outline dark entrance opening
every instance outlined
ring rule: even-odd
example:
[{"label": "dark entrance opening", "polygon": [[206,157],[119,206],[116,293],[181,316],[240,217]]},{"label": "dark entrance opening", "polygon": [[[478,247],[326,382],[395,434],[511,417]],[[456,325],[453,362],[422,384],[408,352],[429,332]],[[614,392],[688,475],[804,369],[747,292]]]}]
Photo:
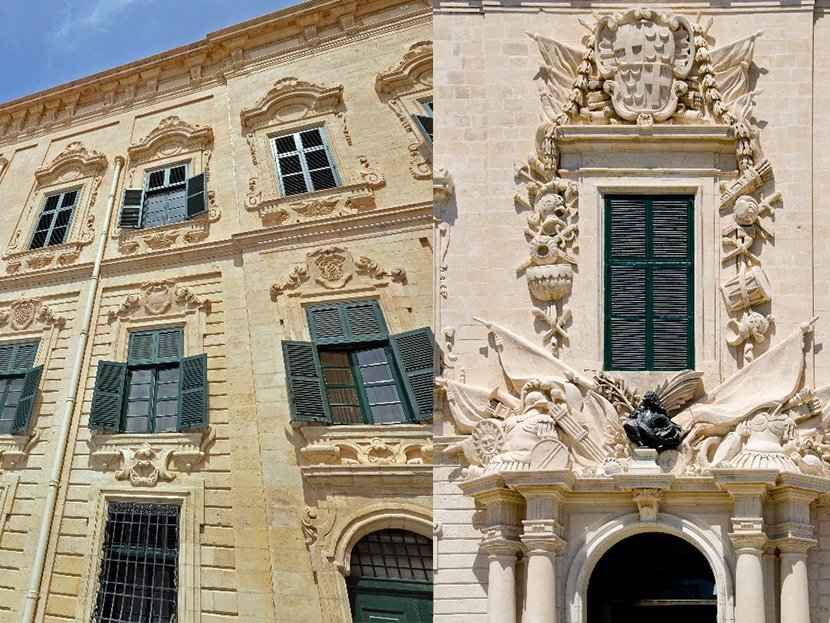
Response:
[{"label": "dark entrance opening", "polygon": [[651,533],[632,536],[615,545],[602,557],[592,573],[587,594],[587,623],[715,623],[717,614],[714,577],[709,563],[698,549],[678,537],[659,533]]}]

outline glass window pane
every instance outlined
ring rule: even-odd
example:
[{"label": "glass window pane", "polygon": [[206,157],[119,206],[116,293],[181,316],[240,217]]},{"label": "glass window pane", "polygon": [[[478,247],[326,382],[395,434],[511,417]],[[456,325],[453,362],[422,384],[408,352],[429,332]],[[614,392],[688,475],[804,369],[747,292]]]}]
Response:
[{"label": "glass window pane", "polygon": [[66,231],[67,231],[65,227],[53,229],[47,246],[57,245],[63,243],[65,239]]},{"label": "glass window pane", "polygon": [[310,174],[314,191],[315,190],[320,190],[329,188],[333,188],[337,186],[335,179],[331,170],[329,169],[323,169],[325,170],[312,171]]},{"label": "glass window pane", "polygon": [[12,391],[18,391],[22,390],[24,383],[24,378],[20,377],[10,379],[10,384],[9,389]]},{"label": "glass window pane", "polygon": [[307,186],[303,175],[300,174],[283,176],[282,180],[283,180],[284,193],[286,196],[303,193],[307,192]]},{"label": "glass window pane", "polygon": [[10,406],[15,406],[18,404],[20,396],[20,391],[10,391],[6,396],[5,405]]},{"label": "glass window pane", "polygon": [[150,383],[152,379],[153,375],[153,369],[136,369],[131,371],[131,384],[143,384]]},{"label": "glass window pane", "polygon": [[331,404],[339,404],[358,405],[359,403],[356,390],[351,388],[329,388],[328,391],[329,400]]},{"label": "glass window pane", "polygon": [[391,403],[400,401],[397,389],[394,384],[389,384],[391,385],[371,386],[366,388],[367,397],[371,405],[382,403]]},{"label": "glass window pane", "polygon": [[334,406],[331,408],[332,418],[335,423],[346,424],[359,424],[364,423],[361,409],[358,407],[342,406]]},{"label": "glass window pane", "polygon": [[155,429],[157,433],[166,432],[173,432],[177,430],[177,418],[174,414],[173,416],[157,417],[155,423],[156,424]]},{"label": "glass window pane", "polygon": [[373,348],[356,352],[356,357],[359,365],[362,366],[381,363],[387,363],[387,356],[384,348]]},{"label": "glass window pane", "polygon": [[0,378],[0,393],[1,395],[4,391],[5,393],[6,387],[13,381],[17,379],[6,379]]},{"label": "glass window pane", "polygon": [[2,416],[0,416],[4,420],[10,420],[14,418],[16,410],[16,406],[5,406],[2,411]]},{"label": "glass window pane", "polygon": [[329,168],[329,160],[324,149],[312,151],[306,153],[306,157],[308,168],[311,170]]},{"label": "glass window pane", "polygon": [[149,432],[149,422],[148,418],[144,417],[128,417],[126,420],[126,432]]},{"label": "glass window pane", "polygon": [[372,419],[375,424],[384,424],[401,423],[406,421],[406,417],[401,403],[392,404],[376,405],[371,407]]},{"label": "glass window pane", "polygon": [[172,368],[163,368],[159,369],[158,374],[159,383],[163,383],[178,382],[179,374],[179,369],[176,367]]},{"label": "glass window pane", "polygon": [[183,184],[186,180],[186,165],[180,165],[170,169],[169,184],[172,185]]},{"label": "glass window pane", "polygon": [[289,135],[276,138],[275,143],[277,151],[280,154],[297,151],[297,149],[293,135]]},{"label": "glass window pane", "polygon": [[325,380],[327,385],[336,384],[354,385],[354,380],[350,369],[334,369],[328,368],[324,370]]},{"label": "glass window pane", "polygon": [[158,402],[156,406],[156,412],[157,416],[173,416],[177,415],[178,409],[178,400],[177,399],[173,400],[163,400]]},{"label": "glass window pane", "polygon": [[62,209],[56,213],[54,222],[56,227],[65,227],[69,222],[73,210],[64,210]]},{"label": "glass window pane", "polygon": [[62,195],[58,194],[47,197],[46,202],[44,206],[44,212],[50,211],[54,211],[58,206],[61,196]]},{"label": "glass window pane", "polygon": [[8,434],[11,432],[11,428],[13,423],[12,419],[0,419],[0,434]]},{"label": "glass window pane", "polygon": [[389,366],[385,364],[382,364],[361,368],[361,373],[364,383],[388,382],[393,380]]},{"label": "glass window pane", "polygon": [[128,417],[133,416],[146,416],[149,412],[150,401],[134,401],[132,402],[128,402],[128,408],[127,413]]},{"label": "glass window pane", "polygon": [[152,386],[149,384],[136,384],[134,383],[130,385],[129,399],[146,398],[150,398]]},{"label": "glass window pane", "polygon": [[298,155],[289,155],[291,156],[280,157],[279,159],[280,171],[283,176],[293,174],[300,173],[302,169],[300,158]]},{"label": "glass window pane", "polygon": [[343,367],[349,367],[348,355],[347,353],[338,351],[320,351],[319,356],[320,354],[321,361],[324,367],[330,366]]},{"label": "glass window pane", "polygon": [[321,133],[319,127],[314,129],[300,133],[300,136],[303,147],[306,148],[323,145]]},{"label": "glass window pane", "polygon": [[173,398],[177,397],[179,392],[178,383],[167,383],[165,384],[159,384],[157,391],[157,395],[158,399],[170,398],[173,397]]}]

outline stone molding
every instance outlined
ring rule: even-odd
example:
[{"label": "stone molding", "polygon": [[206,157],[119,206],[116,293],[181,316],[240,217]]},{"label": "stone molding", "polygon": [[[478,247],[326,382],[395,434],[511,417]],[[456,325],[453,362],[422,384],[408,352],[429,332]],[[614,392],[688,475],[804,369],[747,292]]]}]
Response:
[{"label": "stone molding", "polygon": [[332,246],[320,248],[308,253],[306,263],[295,265],[286,279],[271,286],[272,297],[276,298],[290,291],[296,295],[310,281],[322,288],[332,290],[342,288],[353,279],[359,278],[363,281],[372,284],[397,282],[406,283],[407,279],[405,270],[401,268],[386,270],[380,267],[377,262],[366,256],[361,256],[355,260],[351,252],[343,247]]},{"label": "stone molding", "polygon": [[13,331],[22,331],[28,329],[36,322],[41,325],[44,331],[54,328],[60,329],[64,328],[66,321],[65,317],[56,313],[53,308],[46,304],[40,298],[21,297],[10,303],[7,310],[0,311],[0,328],[8,326]]},{"label": "stone molding", "polygon": [[294,121],[314,116],[338,113],[343,105],[343,85],[321,85],[303,81],[293,77],[286,77],[277,81],[269,92],[264,96],[251,108],[242,110],[239,117],[244,131],[251,132],[265,125],[271,125],[274,120],[283,121]]},{"label": "stone molding", "polygon": [[49,164],[37,169],[34,174],[39,186],[46,186],[58,180],[76,179],[80,177],[93,177],[103,172],[108,167],[108,161],[105,155],[95,150],[88,150],[79,140],[68,144]]},{"label": "stone molding", "polygon": [[215,430],[210,427],[202,431],[194,432],[143,434],[94,432],[88,442],[91,457],[103,470],[113,471],[115,480],[126,480],[134,487],[154,487],[160,482],[172,482],[176,477],[176,473],[170,471],[171,464],[179,472],[190,473],[204,461],[207,455],[207,448],[211,446],[216,436]]},{"label": "stone molding", "polygon": [[148,281],[141,285],[137,293],[128,295],[118,307],[107,311],[107,317],[110,324],[120,318],[128,318],[136,311],[140,309],[147,315],[161,315],[166,313],[174,307],[184,310],[193,309],[199,309],[209,313],[212,303],[210,299],[196,295],[192,287],[177,285],[174,280]]},{"label": "stone molding", "polygon": [[304,465],[364,465],[378,467],[397,465],[432,465],[432,445],[430,436],[422,425],[397,425],[393,427],[366,425],[323,426],[304,427],[303,435],[307,442],[299,451],[302,458],[301,470]]}]

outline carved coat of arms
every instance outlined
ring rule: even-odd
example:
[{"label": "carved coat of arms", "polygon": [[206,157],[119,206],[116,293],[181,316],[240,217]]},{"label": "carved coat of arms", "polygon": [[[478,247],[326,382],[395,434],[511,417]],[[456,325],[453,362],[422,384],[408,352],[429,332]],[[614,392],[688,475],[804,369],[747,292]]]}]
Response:
[{"label": "carved coat of arms", "polygon": [[692,26],[685,17],[660,13],[647,9],[628,11],[625,15],[608,16],[601,19],[596,28],[595,55],[598,70],[605,80],[604,90],[610,94],[613,108],[621,118],[632,121],[636,119],[641,126],[668,119],[676,110],[679,96],[687,91],[688,86],[683,80],[691,71],[695,56]]}]

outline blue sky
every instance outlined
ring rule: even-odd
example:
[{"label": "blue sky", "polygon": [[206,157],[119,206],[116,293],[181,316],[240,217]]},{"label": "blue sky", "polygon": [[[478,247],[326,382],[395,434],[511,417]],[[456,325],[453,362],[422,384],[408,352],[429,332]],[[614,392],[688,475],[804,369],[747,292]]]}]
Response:
[{"label": "blue sky", "polygon": [[0,102],[5,102],[176,47],[203,39],[207,33],[296,4],[297,0],[0,0],[0,48],[4,57],[0,67]]}]

